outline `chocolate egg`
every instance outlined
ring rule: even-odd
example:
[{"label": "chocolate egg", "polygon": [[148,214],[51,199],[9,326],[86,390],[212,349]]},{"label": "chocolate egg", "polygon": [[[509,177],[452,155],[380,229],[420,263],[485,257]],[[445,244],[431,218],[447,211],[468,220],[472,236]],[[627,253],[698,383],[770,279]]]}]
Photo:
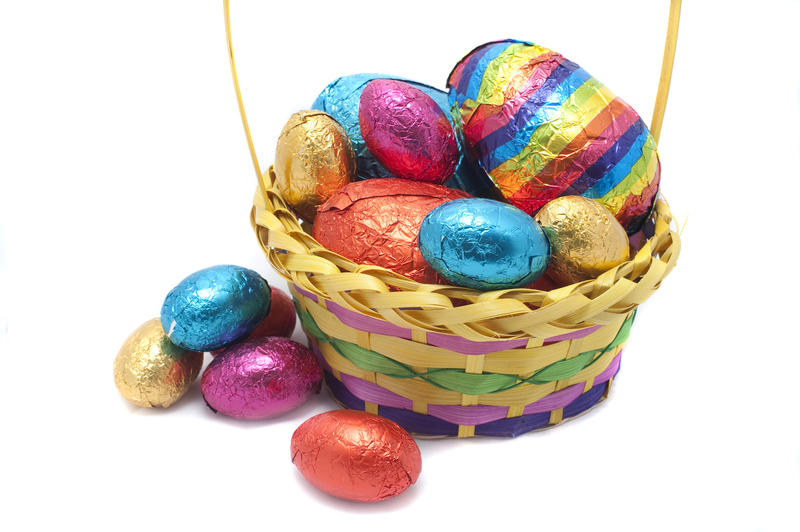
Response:
[{"label": "chocolate egg", "polygon": [[283,337],[269,337],[239,342],[225,349],[208,365],[201,379],[202,394],[208,406],[216,412],[240,419],[265,419],[277,416],[300,406],[312,395],[319,392],[322,379],[322,371],[314,355],[307,347]]},{"label": "chocolate egg", "polygon": [[363,138],[368,149],[384,167],[396,177],[441,184],[453,175],[459,155],[454,132],[447,116],[427,94],[407,83],[396,80],[381,79],[370,81],[365,87],[360,97],[359,121]]},{"label": "chocolate egg", "polygon": [[373,502],[383,500],[400,494],[417,481],[421,470],[421,458],[419,449],[411,436],[397,424],[387,419],[366,412],[350,410],[339,410],[319,414],[307,420],[294,432],[291,442],[291,455],[292,461],[304,477],[317,488],[333,496],[358,502]]},{"label": "chocolate egg", "polygon": [[629,246],[628,237],[622,226],[610,212],[596,201],[580,196],[562,196],[546,204],[537,214],[535,218],[541,225],[551,244],[551,259],[547,274],[551,278],[564,284],[569,284],[593,278],[629,259]]},{"label": "chocolate egg", "polygon": [[562,195],[580,195],[594,199],[609,209],[630,233],[635,232],[651,210],[659,187],[660,167],[655,141],[637,112],[576,64],[549,49],[526,42],[508,40],[484,44],[472,51],[455,66],[448,79],[449,100],[456,118],[460,122],[467,147],[510,202],[531,215],[551,200]]},{"label": "chocolate egg", "polygon": [[467,193],[437,185],[402,179],[372,179],[348,184],[320,208],[313,229],[313,236],[323,246],[360,264],[370,264],[384,267],[422,283],[440,283],[441,279],[421,255],[417,242],[417,237],[422,219],[434,208],[449,200],[466,197]]},{"label": "chocolate egg", "polygon": [[135,405],[146,407],[168,407],[178,400],[189,388],[199,374],[203,361],[203,353],[185,350],[172,343],[165,334],[157,317],[138,327],[126,340],[120,349],[114,362],[114,381],[121,395]]},{"label": "chocolate egg", "polygon": [[[338,78],[327,86],[313,103],[312,108],[323,111],[333,116],[344,129],[355,151],[358,179],[398,177],[385,168],[369,150],[362,136],[359,115],[361,96],[364,89],[370,82],[377,79],[402,81],[423,92],[433,100],[448,119],[454,128],[456,124],[450,112],[447,93],[431,86],[398,77],[380,74],[355,74]],[[457,134],[456,139],[459,149],[458,161],[453,177],[445,183],[446,186],[463,190],[474,196],[494,197],[498,194],[495,186],[480,167],[463,154],[460,138]]]},{"label": "chocolate egg", "polygon": [[304,220],[313,221],[317,208],[355,176],[355,160],[353,150],[343,129],[331,116],[319,111],[302,111],[292,114],[278,138],[274,166],[277,188],[282,197],[296,212]]},{"label": "chocolate egg", "polygon": [[[274,336],[291,337],[296,325],[297,315],[291,298],[283,291],[271,285],[270,290],[270,309],[268,315],[243,339],[253,339]],[[223,351],[222,349],[210,352],[214,357]]]},{"label": "chocolate egg", "polygon": [[257,272],[234,265],[220,265],[201,270],[188,276],[169,292],[161,308],[161,324],[172,342],[186,349],[197,351],[211,351],[227,345],[251,332],[267,315],[270,307],[270,296],[269,285]]},{"label": "chocolate egg", "polygon": [[527,214],[513,206],[493,200],[480,198],[467,198],[447,202],[431,211],[422,222],[419,234],[419,246],[423,257],[442,276],[455,284],[480,290],[488,290],[525,287],[541,276],[547,267],[549,256],[549,243],[541,227]]}]

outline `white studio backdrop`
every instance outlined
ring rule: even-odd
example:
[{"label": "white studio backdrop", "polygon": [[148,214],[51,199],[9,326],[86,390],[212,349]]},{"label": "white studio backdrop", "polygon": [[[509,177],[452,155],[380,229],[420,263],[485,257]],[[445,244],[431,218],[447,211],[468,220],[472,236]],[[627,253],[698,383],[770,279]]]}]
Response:
[{"label": "white studio backdrop", "polygon": [[[213,264],[230,263],[255,268],[277,287],[286,288],[261,255],[248,219],[255,182],[230,80],[220,0],[140,2],[3,2],[0,19],[0,330],[2,430],[0,461],[0,527],[4,530],[255,530],[260,529],[401,530],[451,527],[466,530],[667,530],[786,531],[800,528],[795,506],[800,495],[799,351],[793,335],[798,314],[796,270],[800,76],[796,67],[798,2],[685,2],[673,80],[660,146],[663,190],[684,230],[681,260],[660,291],[641,308],[610,401],[578,420],[512,440],[420,441],[424,469],[419,483],[402,496],[380,504],[362,505],[335,500],[310,487],[289,462],[290,433],[307,417],[334,407],[326,393],[273,422],[241,422],[216,416],[203,405],[198,383],[174,408],[156,412],[129,406],[114,390],[111,362],[125,337],[141,323],[157,315],[166,292],[188,273]],[[667,1],[475,2],[333,2],[277,3],[232,0],[232,23],[241,83],[262,166],[269,165],[280,128],[292,112],[308,107],[321,89],[338,75],[382,71],[442,87],[453,64],[480,42],[509,37],[528,39],[561,52],[607,84],[649,120],[657,86],[668,7]]]}]

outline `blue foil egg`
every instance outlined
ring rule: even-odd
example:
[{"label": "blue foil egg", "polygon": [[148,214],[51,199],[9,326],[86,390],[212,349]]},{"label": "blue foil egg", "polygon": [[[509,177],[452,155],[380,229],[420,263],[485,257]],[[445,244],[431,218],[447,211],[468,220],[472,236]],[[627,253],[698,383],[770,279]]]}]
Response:
[{"label": "blue foil egg", "polygon": [[[359,111],[362,92],[368,83],[376,79],[383,79],[403,81],[420,90],[432,98],[448,119],[452,126],[456,128],[450,109],[447,93],[431,86],[398,77],[372,73],[366,73],[340,77],[331,83],[321,92],[312,105],[312,109],[319,110],[331,115],[342,127],[350,140],[356,157],[357,179],[396,177],[380,163],[367,147],[361,132],[359,120]],[[459,158],[453,177],[443,184],[450,188],[460,189],[474,196],[500,198],[499,192],[484,171],[465,155],[462,138],[456,129],[456,138],[459,150]]]},{"label": "blue foil egg", "polygon": [[443,277],[458,285],[481,290],[516,288],[528,286],[545,272],[550,258],[550,244],[542,228],[529,215],[517,208],[501,202],[482,198],[456,199],[443,204],[431,211],[422,222],[419,234],[419,248],[426,261]]},{"label": "blue foil egg", "polygon": [[270,308],[270,289],[268,283],[256,271],[233,265],[218,265],[198,271],[188,276],[169,292],[162,306],[160,319],[163,329],[172,342],[183,348],[195,351],[209,351],[221,348],[248,334],[266,317]]}]

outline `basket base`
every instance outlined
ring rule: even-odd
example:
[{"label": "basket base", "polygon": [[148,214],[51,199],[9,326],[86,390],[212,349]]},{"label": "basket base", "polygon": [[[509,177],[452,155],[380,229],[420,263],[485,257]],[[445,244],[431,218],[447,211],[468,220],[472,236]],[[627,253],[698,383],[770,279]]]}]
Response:
[{"label": "basket base", "polygon": [[431,439],[480,436],[499,437],[515,437],[528,432],[548,429],[565,421],[582,415],[601,403],[608,397],[613,379],[596,385],[559,411],[545,412],[501,419],[473,426],[458,425],[432,416],[398,408],[368,403],[357,397],[329,372],[325,370],[325,382],[329,393],[341,408],[370,411],[397,423],[417,438]]}]

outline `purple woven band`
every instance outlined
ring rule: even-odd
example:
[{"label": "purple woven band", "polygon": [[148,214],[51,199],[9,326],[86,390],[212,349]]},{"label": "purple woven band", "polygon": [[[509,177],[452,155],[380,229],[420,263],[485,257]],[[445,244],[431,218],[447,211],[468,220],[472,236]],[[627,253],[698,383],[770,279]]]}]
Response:
[{"label": "purple woven band", "polygon": [[[434,416],[419,414],[409,410],[379,405],[378,414],[394,421],[410,432],[421,435],[440,436],[457,436],[459,424],[449,422]],[[485,436],[515,437],[526,432],[547,426],[550,421],[550,412],[541,412],[510,418],[504,418],[475,426],[475,434]],[[563,408],[563,419],[573,417],[590,408],[602,400],[609,386],[609,381],[595,385],[587,392],[581,395]],[[354,395],[338,380],[325,370],[326,383],[333,396],[347,408],[359,410],[364,410],[365,402]]]}]

